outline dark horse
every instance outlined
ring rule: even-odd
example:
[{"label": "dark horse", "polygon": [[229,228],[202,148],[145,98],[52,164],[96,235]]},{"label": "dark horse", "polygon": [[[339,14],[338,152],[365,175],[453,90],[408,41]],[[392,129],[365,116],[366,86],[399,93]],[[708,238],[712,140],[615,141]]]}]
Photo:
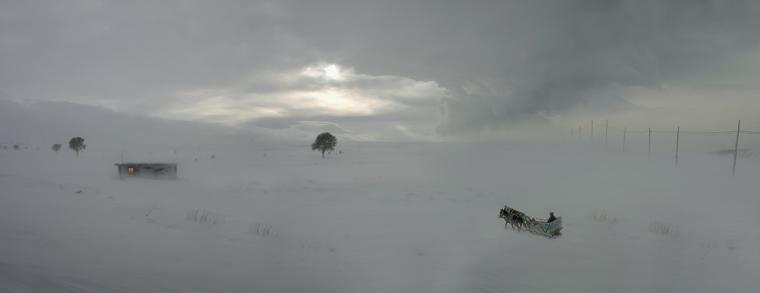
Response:
[{"label": "dark horse", "polygon": [[505,219],[505,229],[509,223],[513,229],[517,229],[519,231],[526,226],[526,221],[525,223],[527,217],[522,213],[506,206],[500,210],[499,218]]}]

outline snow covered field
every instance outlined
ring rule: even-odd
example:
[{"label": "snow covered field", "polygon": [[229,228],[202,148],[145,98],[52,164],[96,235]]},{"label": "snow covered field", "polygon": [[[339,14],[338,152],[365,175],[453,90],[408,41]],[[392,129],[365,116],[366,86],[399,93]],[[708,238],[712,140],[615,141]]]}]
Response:
[{"label": "snow covered field", "polygon": [[[0,151],[0,292],[758,292],[760,272],[760,159],[742,160],[736,177],[731,177],[728,157],[697,153],[685,155],[677,170],[668,156],[647,161],[646,155],[586,149],[577,145],[493,142],[424,144],[338,143],[343,152],[324,159],[304,146],[205,150],[173,149],[131,150],[136,153],[179,163],[179,181],[117,179],[114,164],[120,160],[120,150],[100,150],[93,144],[77,158],[69,150],[56,153],[48,150]],[[564,218],[564,236],[554,240],[504,229],[497,212],[505,203],[535,217],[547,217],[549,210]]]}]

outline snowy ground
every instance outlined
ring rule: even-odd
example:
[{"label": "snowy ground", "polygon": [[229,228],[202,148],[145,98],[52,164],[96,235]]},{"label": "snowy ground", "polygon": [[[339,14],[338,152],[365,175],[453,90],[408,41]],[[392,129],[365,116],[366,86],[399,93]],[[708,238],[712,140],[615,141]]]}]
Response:
[{"label": "snowy ground", "polygon": [[[69,151],[0,151],[0,292],[560,292],[758,292],[760,272],[760,159],[743,160],[736,177],[730,177],[730,158],[696,153],[684,155],[677,170],[670,157],[659,155],[647,162],[646,154],[624,154],[568,145],[518,143],[366,144],[341,144],[344,153],[324,160],[304,146],[280,149],[210,150],[147,150],[143,152],[179,163],[180,181],[118,180],[113,163],[120,161],[120,151],[98,150],[94,145],[77,158]],[[497,211],[504,203],[537,217],[546,217],[550,210],[563,217],[565,229],[562,238],[549,239],[505,229]]]}]

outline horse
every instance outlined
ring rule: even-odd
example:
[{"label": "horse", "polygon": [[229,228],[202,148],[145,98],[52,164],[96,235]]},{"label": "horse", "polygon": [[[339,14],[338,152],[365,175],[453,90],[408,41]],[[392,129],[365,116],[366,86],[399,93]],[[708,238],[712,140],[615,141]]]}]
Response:
[{"label": "horse", "polygon": [[500,210],[499,218],[505,219],[505,230],[508,224],[514,229],[521,231],[522,227],[526,227],[525,219],[528,218],[522,213],[506,206]]},{"label": "horse", "polygon": [[505,220],[505,230],[507,227],[507,225],[511,225],[513,229],[517,229],[519,232],[523,224],[520,218],[515,215],[511,213],[506,209],[501,209],[500,211],[499,218],[501,218]]}]

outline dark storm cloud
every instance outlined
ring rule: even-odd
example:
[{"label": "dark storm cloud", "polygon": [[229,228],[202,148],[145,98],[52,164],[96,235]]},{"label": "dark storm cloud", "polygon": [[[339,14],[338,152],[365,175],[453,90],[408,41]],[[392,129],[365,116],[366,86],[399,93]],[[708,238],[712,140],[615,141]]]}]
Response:
[{"label": "dark storm cloud", "polygon": [[[440,129],[445,132],[455,132],[488,127],[498,127],[517,121],[552,116],[584,103],[590,95],[598,95],[611,87],[659,87],[679,82],[691,75],[709,76],[709,71],[737,66],[749,51],[756,50],[760,34],[756,28],[760,26],[760,4],[755,1],[572,1],[445,1],[411,2],[387,6],[374,1],[368,8],[354,3],[346,5],[347,14],[331,14],[333,7],[317,4],[295,18],[312,26],[297,26],[296,32],[311,43],[342,53],[343,60],[368,73],[391,73],[423,80],[433,79],[456,94],[446,102],[447,121]],[[483,85],[474,92],[463,90],[468,83]]]},{"label": "dark storm cloud", "polygon": [[[588,98],[599,99],[612,88],[641,87],[655,88],[681,82],[695,75],[709,80],[713,71],[724,72],[742,64],[747,55],[756,50],[760,35],[760,2],[748,0],[718,1],[697,0],[681,1],[629,0],[499,1],[225,1],[23,1],[3,3],[0,12],[0,88],[16,97],[86,101],[108,101],[117,108],[144,109],[183,103],[177,92],[208,88],[236,88],[240,93],[275,92],[293,86],[245,79],[298,68],[317,62],[336,63],[354,68],[356,72],[373,76],[391,75],[417,81],[433,81],[450,91],[444,102],[445,121],[438,130],[448,133],[500,127],[516,122],[552,116],[576,107],[597,107]],[[430,100],[407,100],[379,91],[409,106],[430,107]],[[619,95],[611,94],[609,103],[626,103]],[[363,87],[361,81],[350,86]]]},{"label": "dark storm cloud", "polygon": [[506,68],[501,81],[509,85],[509,92],[490,97],[475,96],[463,93],[461,98],[447,101],[448,121],[440,130],[455,132],[472,128],[495,127],[523,119],[550,116],[583,103],[599,92],[611,87],[639,86],[656,87],[673,83],[684,75],[699,74],[704,71],[726,66],[734,66],[735,58],[756,47],[760,35],[755,28],[760,26],[757,2],[738,1],[564,1],[557,5],[539,5],[524,12],[533,17],[521,26],[527,29],[535,28],[539,38],[531,40],[528,50],[517,62],[518,67]]}]

